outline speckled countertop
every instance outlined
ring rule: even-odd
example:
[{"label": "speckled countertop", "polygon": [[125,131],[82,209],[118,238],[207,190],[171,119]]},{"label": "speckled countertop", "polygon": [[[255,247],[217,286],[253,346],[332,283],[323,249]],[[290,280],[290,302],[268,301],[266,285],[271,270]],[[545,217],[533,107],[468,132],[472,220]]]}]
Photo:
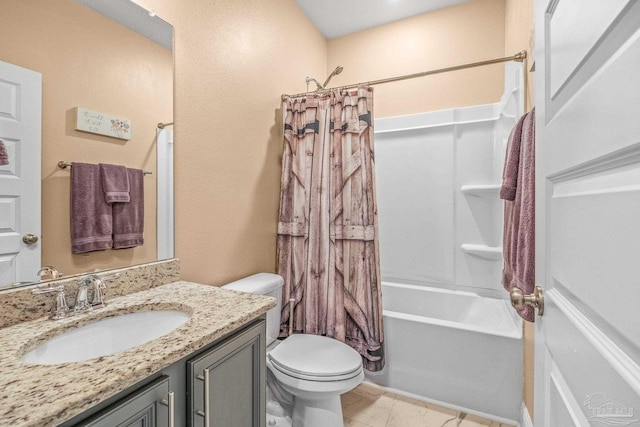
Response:
[{"label": "speckled countertop", "polygon": [[[109,300],[106,308],[70,318],[54,321],[43,318],[0,329],[0,425],[23,426],[55,426],[81,413],[100,402],[131,386],[263,314],[276,303],[269,297],[224,290],[216,287],[180,281]],[[187,323],[167,335],[123,352],[82,362],[53,365],[28,365],[20,361],[23,355],[49,338],[74,327],[116,314],[145,310],[161,310],[175,309],[192,314]]]}]

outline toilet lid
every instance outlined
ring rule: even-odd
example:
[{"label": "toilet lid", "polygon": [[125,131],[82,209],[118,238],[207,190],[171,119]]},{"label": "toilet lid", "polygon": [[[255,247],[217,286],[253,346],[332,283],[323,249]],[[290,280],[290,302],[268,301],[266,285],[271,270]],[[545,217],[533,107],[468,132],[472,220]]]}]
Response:
[{"label": "toilet lid", "polygon": [[336,380],[350,378],[358,374],[362,367],[362,362],[360,354],[344,343],[328,337],[306,334],[295,334],[290,336],[269,352],[268,357],[275,368],[286,374],[303,379],[330,380]]}]

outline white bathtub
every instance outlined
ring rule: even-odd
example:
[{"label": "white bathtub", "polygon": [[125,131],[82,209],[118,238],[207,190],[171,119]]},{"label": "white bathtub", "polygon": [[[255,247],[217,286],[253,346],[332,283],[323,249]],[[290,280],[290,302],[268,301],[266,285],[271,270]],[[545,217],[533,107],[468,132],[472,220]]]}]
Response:
[{"label": "white bathtub", "polygon": [[504,422],[517,422],[520,417],[523,381],[523,346],[521,322],[509,310],[506,301],[480,297],[472,293],[443,290],[437,288],[391,283],[382,283],[383,295],[385,348],[387,360],[384,370],[378,373],[368,373],[367,380],[402,393],[421,397],[425,400],[456,409]]}]

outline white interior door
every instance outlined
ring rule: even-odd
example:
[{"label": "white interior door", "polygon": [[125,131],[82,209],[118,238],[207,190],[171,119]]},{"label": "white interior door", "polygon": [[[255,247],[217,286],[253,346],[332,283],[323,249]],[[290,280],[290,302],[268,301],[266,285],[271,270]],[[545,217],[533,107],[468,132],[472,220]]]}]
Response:
[{"label": "white interior door", "polygon": [[[41,218],[41,194],[41,74],[12,64],[0,62],[0,136],[9,153],[9,165],[0,166],[0,285],[24,281],[31,282],[37,280],[37,272],[41,266]],[[34,243],[28,244],[22,239],[29,234],[35,235],[38,240]]]},{"label": "white interior door", "polygon": [[535,319],[535,426],[540,427],[600,426],[640,425],[640,74],[640,0],[536,0],[536,129],[537,215],[536,252],[537,280],[545,289],[545,314]]}]

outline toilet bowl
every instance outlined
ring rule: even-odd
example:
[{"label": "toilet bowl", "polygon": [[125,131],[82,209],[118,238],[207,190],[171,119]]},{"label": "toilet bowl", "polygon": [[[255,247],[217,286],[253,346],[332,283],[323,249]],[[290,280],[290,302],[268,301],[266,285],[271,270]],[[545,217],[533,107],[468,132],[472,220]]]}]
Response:
[{"label": "toilet bowl", "polygon": [[361,357],[356,351],[346,344],[328,337],[305,334],[294,334],[281,341],[276,341],[280,325],[281,289],[284,282],[281,276],[267,273],[260,273],[226,285],[222,288],[272,296],[276,298],[278,304],[267,313],[267,357],[266,364],[269,371],[267,378],[269,392],[267,406],[267,426],[289,427],[292,419],[292,427],[344,427],[340,395],[354,388],[364,380],[364,375]]}]

